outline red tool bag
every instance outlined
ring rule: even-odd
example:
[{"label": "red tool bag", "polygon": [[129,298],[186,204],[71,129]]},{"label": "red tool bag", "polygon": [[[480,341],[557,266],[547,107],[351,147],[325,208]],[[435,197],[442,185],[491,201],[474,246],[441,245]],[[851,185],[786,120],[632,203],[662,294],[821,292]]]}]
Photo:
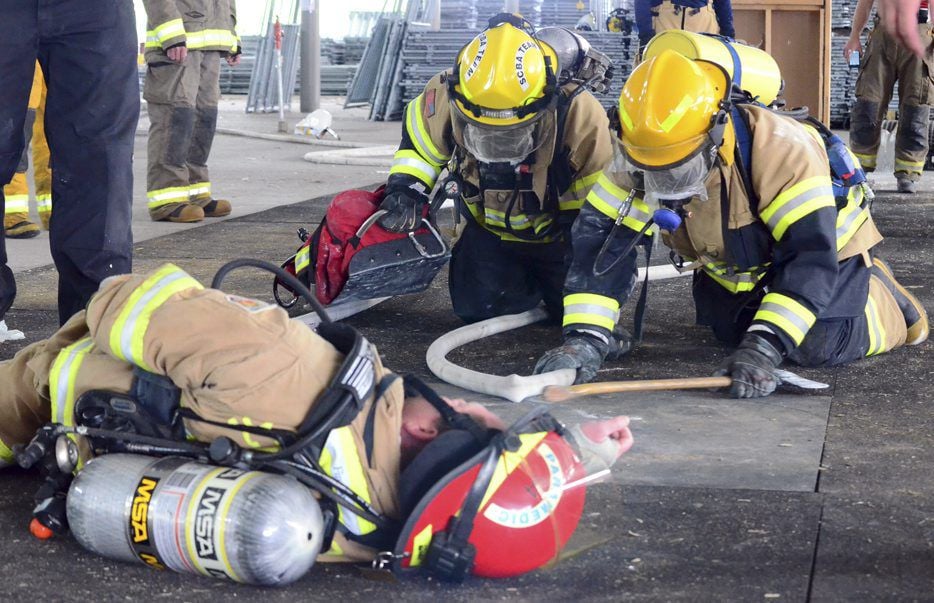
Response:
[{"label": "red tool bag", "polygon": [[[388,232],[376,223],[378,209],[384,195],[384,186],[375,191],[351,190],[337,194],[331,202],[321,223],[311,236],[300,230],[304,245],[282,266],[310,287],[313,283],[316,296],[324,305],[332,304],[337,298],[369,299],[415,292],[425,289],[450,255],[447,245],[430,224],[426,206],[422,226],[410,234]],[[279,304],[289,308],[295,300],[282,301],[277,288],[290,289],[278,280],[274,288]],[[426,251],[427,246],[440,250],[433,253]]]}]

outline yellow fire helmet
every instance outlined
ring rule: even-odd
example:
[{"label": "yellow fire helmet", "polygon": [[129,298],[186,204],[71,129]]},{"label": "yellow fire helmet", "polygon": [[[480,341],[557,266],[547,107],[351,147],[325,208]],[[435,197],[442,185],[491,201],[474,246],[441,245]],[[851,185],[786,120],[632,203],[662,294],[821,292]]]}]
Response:
[{"label": "yellow fire helmet", "polygon": [[729,108],[730,79],[721,67],[709,62],[690,59],[672,50],[665,50],[656,56],[642,63],[635,69],[622,88],[618,106],[621,142],[628,158],[635,165],[650,170],[655,170],[684,163],[705,147],[705,141],[712,141],[718,148],[723,143]]},{"label": "yellow fire helmet", "polygon": [[546,44],[536,39],[530,25],[518,16],[502,13],[490,20],[490,27],[475,37],[458,55],[453,74],[448,79],[449,93],[456,113],[475,124],[493,127],[510,127],[533,120],[544,110],[550,108],[556,99],[557,83],[555,74],[557,59],[553,50]]}]

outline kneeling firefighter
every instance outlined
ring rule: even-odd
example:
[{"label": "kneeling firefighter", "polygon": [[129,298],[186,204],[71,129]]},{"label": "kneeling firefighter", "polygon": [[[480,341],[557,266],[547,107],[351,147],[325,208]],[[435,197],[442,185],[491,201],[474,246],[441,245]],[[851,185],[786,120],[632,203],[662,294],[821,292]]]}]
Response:
[{"label": "kneeling firefighter", "polygon": [[[41,537],[68,527],[83,546],[111,558],[258,584],[284,584],[300,578],[318,558],[323,561],[379,561],[382,566],[399,572],[420,569],[454,582],[468,575],[509,576],[530,571],[554,559],[576,527],[583,505],[587,472],[604,471],[633,443],[625,416],[566,429],[545,412],[534,412],[507,428],[498,417],[478,404],[442,399],[417,379],[397,377],[383,367],[374,348],[349,326],[333,323],[308,290],[280,269],[276,272],[316,307],[324,322],[316,333],[272,305],[206,288],[170,263],[148,275],[107,278],[88,306],[47,340],[34,343],[0,365],[0,464],[40,465],[47,479],[37,495],[33,532]],[[215,288],[233,267],[260,263],[239,260],[215,276]]]},{"label": "kneeling firefighter", "polygon": [[593,188],[573,228],[574,256],[566,284],[563,346],[546,353],[535,368],[539,372],[576,366],[579,381],[591,380],[604,359],[607,339],[635,282],[637,253],[633,242],[657,225],[678,269],[694,271],[693,292],[698,324],[709,326],[720,341],[739,347],[724,363],[719,373],[732,376],[731,395],[754,398],[772,393],[777,383],[772,371],[786,358],[805,366],[831,366],[925,341],[929,332],[925,308],[895,280],[889,267],[872,252],[882,238],[870,217],[864,176],[848,149],[818,121],[798,121],[757,103],[740,91],[742,69],[734,51],[733,82],[722,66],[665,49],[637,67],[622,89],[618,109],[619,149]]},{"label": "kneeling firefighter", "polygon": [[469,322],[525,311],[542,302],[556,319],[561,314],[561,290],[570,249],[569,229],[599,171],[611,157],[611,141],[605,112],[587,88],[603,90],[610,75],[609,60],[576,34],[561,28],[547,28],[535,33],[527,22],[513,15],[502,14],[492,18],[488,27],[458,53],[453,70],[437,74],[405,109],[402,141],[395,155],[381,208],[389,212],[380,223],[389,230],[411,230],[420,223],[421,211],[443,168],[450,173],[443,190],[456,197],[459,215],[467,221],[452,252],[449,284],[454,313]]}]

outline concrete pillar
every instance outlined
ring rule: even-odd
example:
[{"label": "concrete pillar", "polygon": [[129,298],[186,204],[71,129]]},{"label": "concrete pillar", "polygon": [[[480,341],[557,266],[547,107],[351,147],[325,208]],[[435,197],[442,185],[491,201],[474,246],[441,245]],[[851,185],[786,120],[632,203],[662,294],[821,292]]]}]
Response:
[{"label": "concrete pillar", "polygon": [[300,61],[300,80],[301,84],[300,93],[300,110],[304,113],[312,112],[320,107],[320,49],[319,18],[320,12],[317,0],[301,0]]}]

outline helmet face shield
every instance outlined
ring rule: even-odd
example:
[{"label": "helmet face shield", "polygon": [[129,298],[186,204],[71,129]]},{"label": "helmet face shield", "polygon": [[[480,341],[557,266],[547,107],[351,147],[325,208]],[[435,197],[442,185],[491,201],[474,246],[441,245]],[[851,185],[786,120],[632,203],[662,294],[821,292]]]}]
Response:
[{"label": "helmet face shield", "polygon": [[645,191],[647,196],[661,203],[670,200],[682,200],[697,197],[703,200],[707,199],[706,181],[715,164],[717,155],[717,145],[706,135],[697,137],[697,149],[683,160],[671,165],[654,167],[642,166],[635,162],[627,155],[626,159],[633,167],[633,171],[641,168],[644,176]]},{"label": "helmet face shield", "polygon": [[543,113],[539,113],[531,119],[510,126],[492,126],[475,121],[464,115],[456,103],[452,103],[455,129],[459,131],[462,140],[467,151],[480,162],[485,163],[507,162],[515,165],[521,162],[541,146],[543,141]]}]

